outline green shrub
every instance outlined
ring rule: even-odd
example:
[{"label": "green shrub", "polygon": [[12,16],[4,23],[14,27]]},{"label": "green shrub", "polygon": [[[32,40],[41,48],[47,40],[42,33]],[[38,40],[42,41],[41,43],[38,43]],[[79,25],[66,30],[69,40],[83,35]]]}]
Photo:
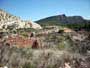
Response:
[{"label": "green shrub", "polygon": [[28,37],[28,34],[25,32],[24,32],[20,34],[24,37]]},{"label": "green shrub", "polygon": [[30,63],[25,63],[23,67],[21,68],[37,68],[35,66]]},{"label": "green shrub", "polygon": [[65,49],[65,46],[63,42],[61,42],[60,44],[59,42],[58,49],[62,50]]}]

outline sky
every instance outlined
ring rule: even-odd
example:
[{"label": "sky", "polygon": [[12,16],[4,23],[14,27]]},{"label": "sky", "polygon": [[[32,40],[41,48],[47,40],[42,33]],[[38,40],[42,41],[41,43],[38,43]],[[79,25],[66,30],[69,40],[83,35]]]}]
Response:
[{"label": "sky", "polygon": [[90,19],[90,0],[0,0],[0,9],[2,9],[16,16],[18,16],[22,18],[20,19],[29,20],[36,21],[40,19],[52,16],[57,15],[65,14],[67,16],[71,16],[78,15],[84,17],[86,19]]}]

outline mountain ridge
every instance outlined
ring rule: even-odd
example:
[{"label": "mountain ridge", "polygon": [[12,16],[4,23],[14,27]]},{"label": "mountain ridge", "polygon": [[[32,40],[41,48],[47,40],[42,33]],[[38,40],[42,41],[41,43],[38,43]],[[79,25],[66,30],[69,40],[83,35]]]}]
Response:
[{"label": "mountain ridge", "polygon": [[[50,17],[47,17],[39,20],[40,20],[36,21],[38,23],[42,24],[42,23],[45,23],[45,22],[55,22],[55,23],[59,23],[60,24],[60,23],[67,24],[67,23],[70,23],[71,24],[71,23],[87,23],[87,21],[89,21],[90,22],[90,20],[87,20],[82,17],[82,16],[67,16],[65,14],[62,14],[62,15],[50,16]],[[60,22],[60,23],[59,22]]]}]

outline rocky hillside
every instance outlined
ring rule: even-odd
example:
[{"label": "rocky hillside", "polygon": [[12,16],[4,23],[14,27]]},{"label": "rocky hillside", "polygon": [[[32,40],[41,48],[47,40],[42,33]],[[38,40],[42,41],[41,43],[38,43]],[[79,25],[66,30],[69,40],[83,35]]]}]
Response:
[{"label": "rocky hillside", "polygon": [[10,14],[0,9],[0,29],[6,28],[6,30],[9,26],[13,26],[15,28],[28,28],[41,29],[42,27],[38,24],[31,21],[25,21],[20,19],[20,18]]},{"label": "rocky hillside", "polygon": [[[90,68],[90,31],[83,30],[79,30],[77,31],[66,27],[56,26],[57,25],[61,25],[61,23],[65,23],[64,24],[68,23],[70,27],[73,27],[78,28],[76,27],[82,28],[82,25],[83,25],[83,29],[84,27],[88,28],[90,27],[89,24],[83,24],[81,23],[88,23],[89,21],[88,22],[81,17],[79,16],[68,17],[64,15],[55,16],[44,19],[43,18],[40,22],[39,20],[38,23],[43,24],[49,24],[52,26],[46,26],[42,29],[41,29],[42,27],[38,24],[35,23],[31,21],[24,21],[17,17],[7,13],[5,11],[1,10],[0,11],[0,28],[3,29],[3,28],[6,29],[11,27],[17,29],[16,31],[4,32],[0,32],[0,67],[7,68]],[[78,25],[77,27],[76,23],[80,23],[79,27]],[[34,30],[32,28],[37,29],[37,28],[41,30]],[[69,24],[74,23],[75,23],[73,26]],[[18,47],[24,45],[26,47]],[[18,28],[22,28],[23,29],[18,29]],[[31,31],[31,28],[33,30]],[[51,25],[53,24],[54,26]],[[29,29],[24,29],[27,28]],[[28,44],[28,48],[27,46]],[[7,41],[8,40],[10,41]],[[34,44],[31,44],[32,43]]]},{"label": "rocky hillside", "polygon": [[11,46],[11,48],[9,45],[5,45],[2,41],[2,44],[0,44],[1,45],[2,45],[4,46],[0,46],[0,65],[1,67],[6,66],[9,68],[14,68],[12,67],[17,68],[69,68],[67,67],[72,68],[90,68],[90,41],[89,42],[90,38],[90,33],[88,32],[74,32],[70,33],[50,33],[46,35],[44,34],[37,35],[37,37],[40,41],[40,46],[42,46],[42,47],[37,49],[29,48],[19,48]]}]

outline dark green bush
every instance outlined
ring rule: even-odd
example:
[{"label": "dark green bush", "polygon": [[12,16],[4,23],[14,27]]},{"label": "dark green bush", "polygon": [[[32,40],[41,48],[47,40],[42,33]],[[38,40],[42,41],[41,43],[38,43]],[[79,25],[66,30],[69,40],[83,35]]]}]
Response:
[{"label": "dark green bush", "polygon": [[30,63],[25,63],[23,67],[21,68],[37,68],[35,66]]}]

